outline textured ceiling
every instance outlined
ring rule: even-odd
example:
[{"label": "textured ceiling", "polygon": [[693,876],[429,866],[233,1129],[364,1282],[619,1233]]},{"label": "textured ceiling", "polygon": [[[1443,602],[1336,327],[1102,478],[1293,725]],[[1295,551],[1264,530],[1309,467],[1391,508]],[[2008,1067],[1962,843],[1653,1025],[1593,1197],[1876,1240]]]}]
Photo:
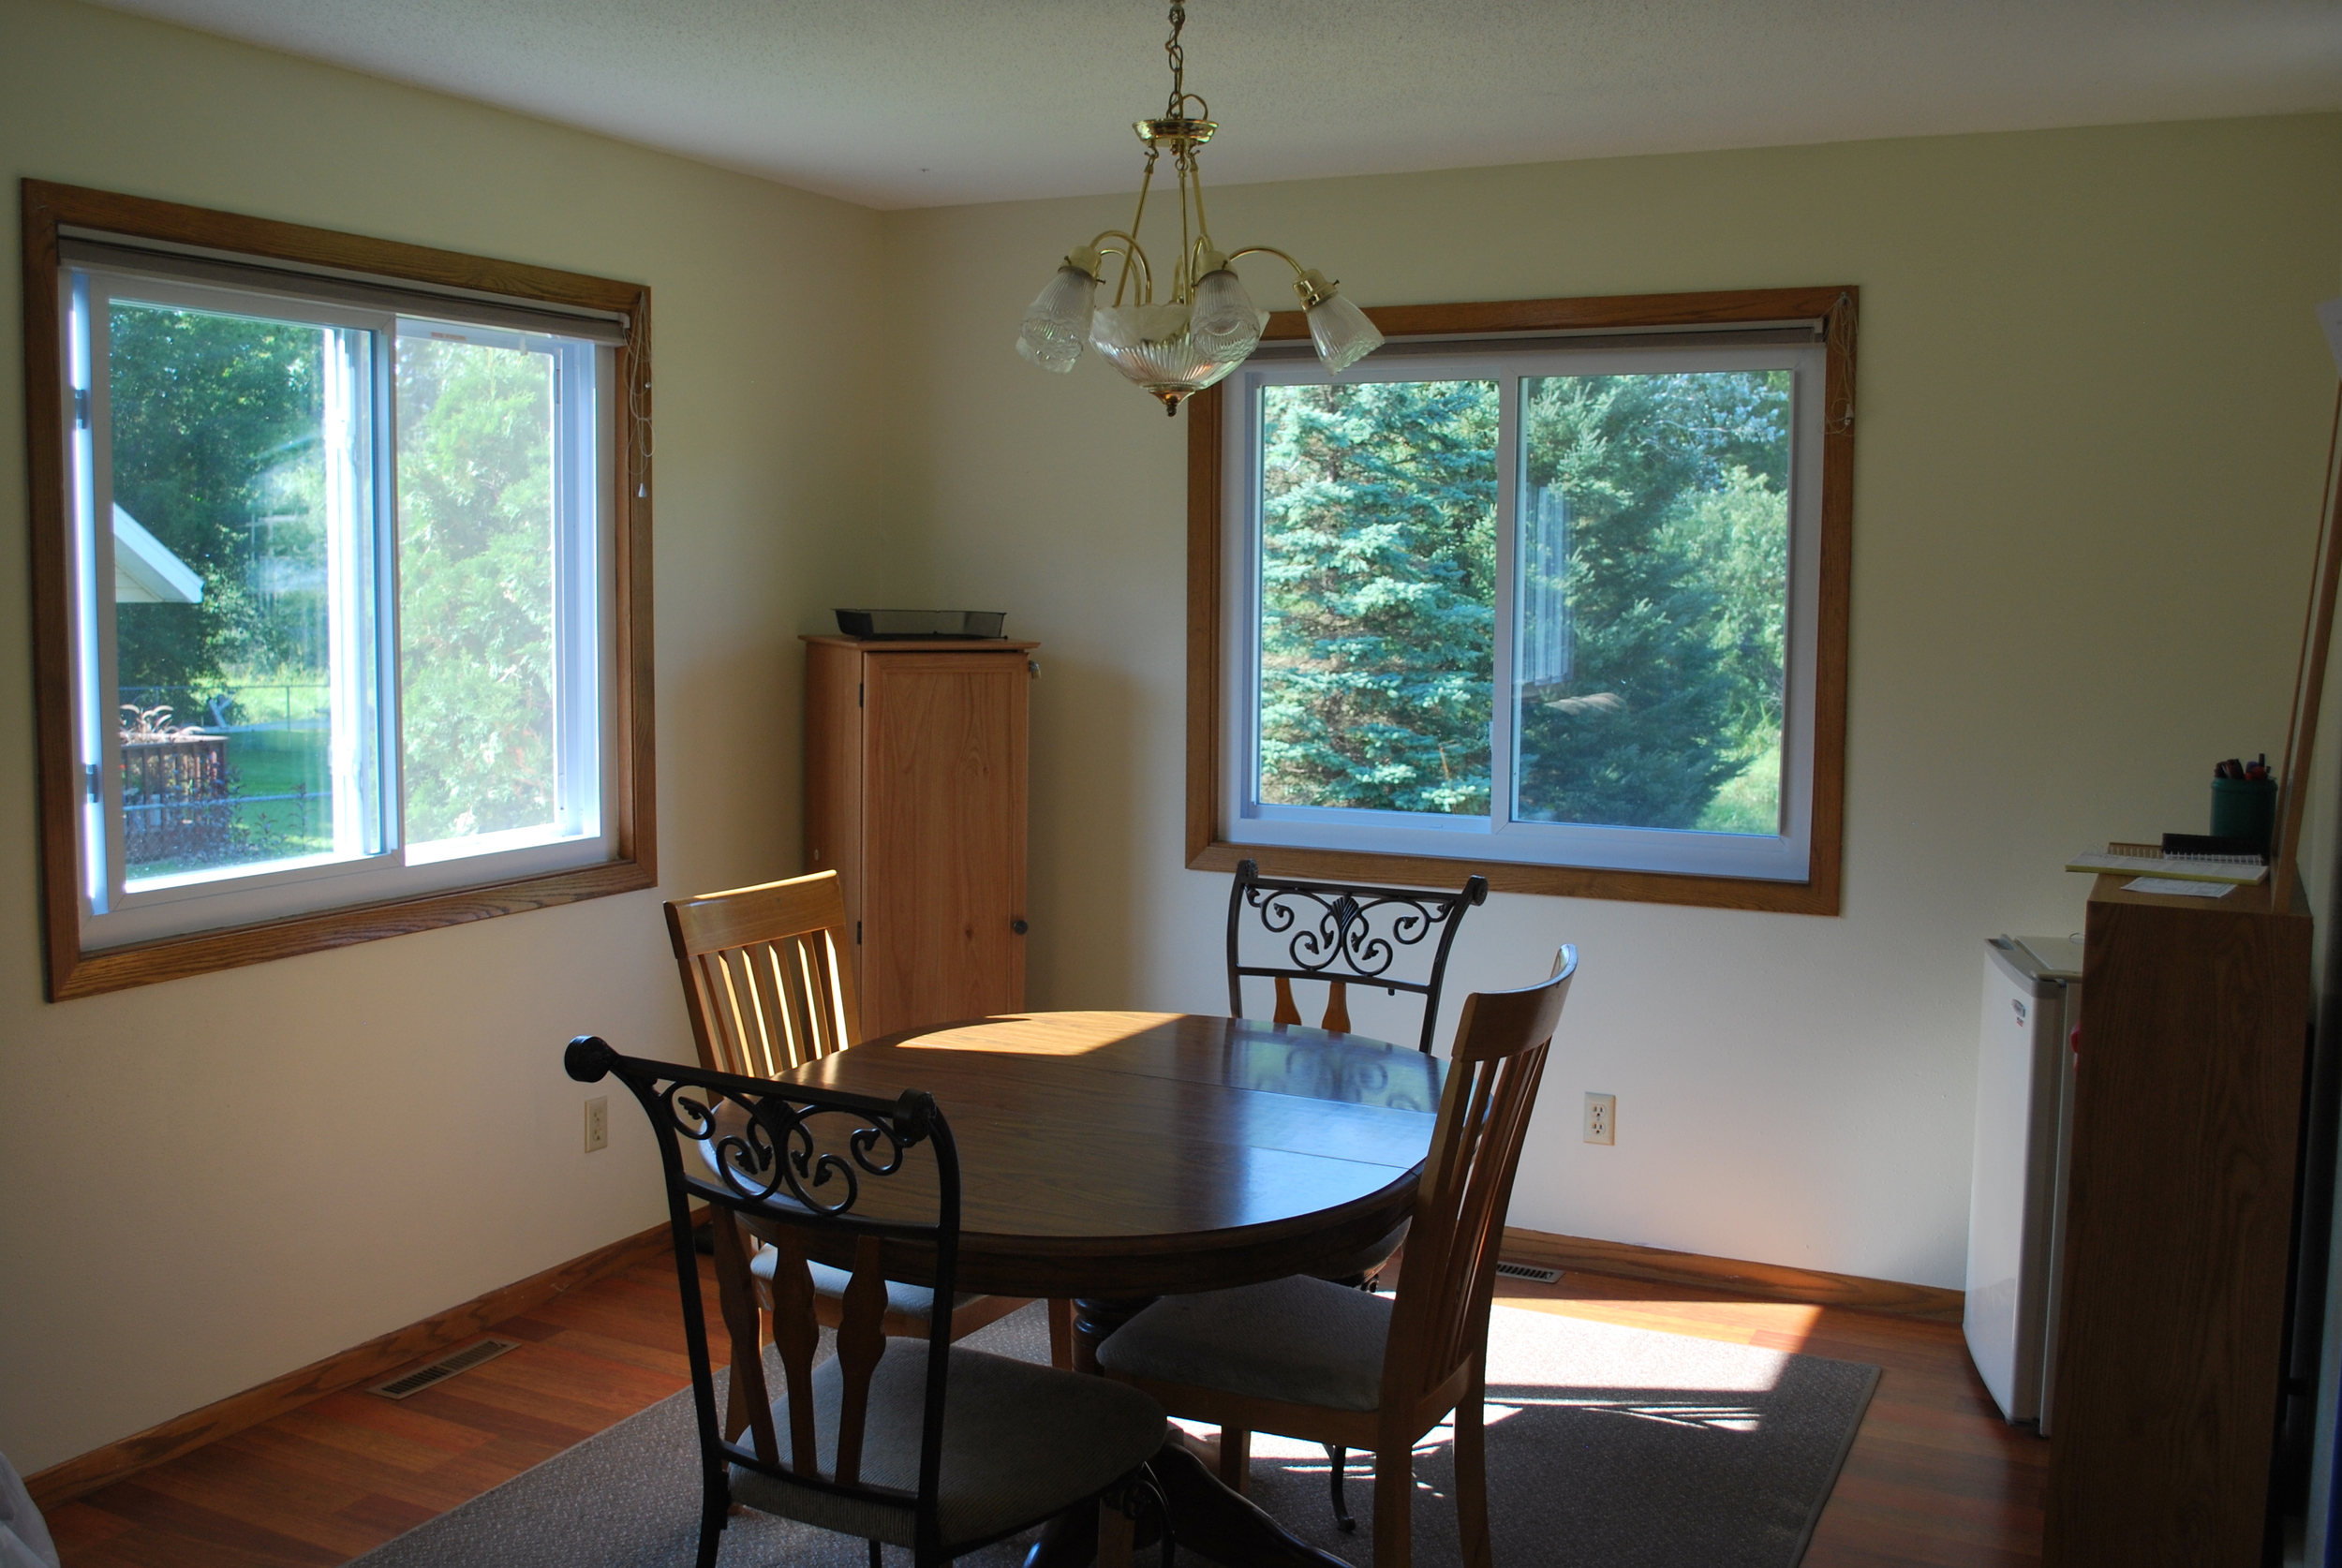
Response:
[{"label": "textured ceiling", "polygon": [[[2342,0],[1194,0],[1186,33],[1190,89],[1204,93],[1223,128],[1204,164],[1215,184],[1644,153],[2342,108]],[[1157,111],[1165,93],[1164,10],[1145,0],[108,0],[125,9],[558,121],[879,207],[903,207],[1120,190],[1134,185],[1140,157],[1127,123]]]}]

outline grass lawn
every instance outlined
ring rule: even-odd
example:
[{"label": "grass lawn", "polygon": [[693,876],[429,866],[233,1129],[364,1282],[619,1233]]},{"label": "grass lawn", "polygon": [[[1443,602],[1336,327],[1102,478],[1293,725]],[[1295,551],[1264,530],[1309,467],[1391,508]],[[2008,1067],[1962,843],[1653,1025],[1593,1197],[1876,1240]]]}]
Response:
[{"label": "grass lawn", "polygon": [[238,821],[254,832],[259,842],[287,856],[319,853],[333,849],[328,731],[319,730],[245,732],[230,737],[226,757],[237,796],[278,796],[306,792],[304,799],[260,801],[237,808]]},{"label": "grass lawn", "polygon": [[1767,836],[1780,833],[1781,734],[1775,730],[1767,741],[1756,746],[1745,769],[1723,785],[1694,826],[1700,831]]}]

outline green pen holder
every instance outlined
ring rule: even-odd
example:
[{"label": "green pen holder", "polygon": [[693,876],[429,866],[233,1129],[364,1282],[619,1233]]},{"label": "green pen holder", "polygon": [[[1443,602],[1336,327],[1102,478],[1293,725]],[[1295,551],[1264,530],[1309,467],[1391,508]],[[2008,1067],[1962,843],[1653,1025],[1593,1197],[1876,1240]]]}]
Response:
[{"label": "green pen holder", "polygon": [[2212,781],[2210,833],[2215,836],[2247,839],[2260,845],[2265,855],[2271,844],[2278,790],[2275,779],[2248,780],[2215,777]]}]

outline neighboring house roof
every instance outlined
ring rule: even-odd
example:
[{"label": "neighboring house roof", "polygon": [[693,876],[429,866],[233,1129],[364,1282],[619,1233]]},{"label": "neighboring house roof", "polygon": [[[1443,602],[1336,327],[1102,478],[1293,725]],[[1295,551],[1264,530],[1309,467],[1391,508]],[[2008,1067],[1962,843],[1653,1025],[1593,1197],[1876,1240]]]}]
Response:
[{"label": "neighboring house roof", "polygon": [[112,507],[116,603],[198,603],[202,598],[202,579],[117,503]]}]

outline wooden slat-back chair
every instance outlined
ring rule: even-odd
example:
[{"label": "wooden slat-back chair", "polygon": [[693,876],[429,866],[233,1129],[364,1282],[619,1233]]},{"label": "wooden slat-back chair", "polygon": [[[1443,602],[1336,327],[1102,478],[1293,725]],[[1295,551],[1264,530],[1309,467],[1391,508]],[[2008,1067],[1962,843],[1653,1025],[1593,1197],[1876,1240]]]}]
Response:
[{"label": "wooden slat-back chair", "polygon": [[664,908],[703,1067],[759,1078],[770,1077],[858,1043],[861,1031],[852,939],[839,880],[832,871],[669,902]]},{"label": "wooden slat-back chair", "polygon": [[[710,1071],[766,1079],[859,1043],[861,1035],[852,936],[837,874],[824,872],[666,903],[664,908],[701,1063]],[[923,1291],[899,1286],[891,1293],[884,1331],[892,1337],[925,1338],[929,1299]],[[1019,1297],[962,1295],[951,1312],[953,1338],[962,1338],[1024,1305]],[[823,1322],[835,1327],[843,1310],[844,1271],[814,1265],[818,1308]],[[1052,1306],[1053,1347],[1060,1316],[1068,1319],[1060,1366],[1071,1365],[1070,1306]],[[759,1277],[768,1275],[776,1262],[767,1250],[754,1257]]]},{"label": "wooden slat-back chair", "polygon": [[[588,1084],[615,1074],[645,1109],[660,1151],[692,1379],[702,1466],[703,1509],[697,1564],[712,1568],[735,1502],[868,1540],[874,1568],[883,1541],[911,1548],[920,1568],[937,1565],[1096,1499],[1100,1505],[1101,1564],[1127,1568],[1135,1495],[1166,1435],[1163,1413],[1146,1395],[1104,1380],[953,1347],[946,1323],[933,1320],[924,1339],[890,1339],[882,1326],[891,1283],[908,1279],[943,1294],[955,1286],[961,1175],[949,1126],[931,1096],[912,1090],[892,1101],[621,1056],[598,1037],[579,1037],[564,1056],[569,1076]],[[690,1209],[695,1202],[710,1207],[719,1303],[731,1347],[729,1409],[719,1418]],[[818,1250],[853,1261],[832,1357],[816,1366],[820,1322],[808,1255]],[[769,1309],[759,1301],[745,1216],[776,1243]],[[776,1401],[767,1385],[761,1309],[768,1310],[785,1389]]]},{"label": "wooden slat-back chair", "polygon": [[1168,1414],[1221,1425],[1223,1478],[1241,1487],[1252,1430],[1374,1451],[1374,1568],[1406,1568],[1411,1553],[1412,1449],[1417,1440],[1454,1412],[1456,1500],[1466,1568],[1487,1568],[1490,1561],[1483,1425],[1487,1332],[1505,1211],[1549,1046],[1578,964],[1574,948],[1563,947],[1549,980],[1519,991],[1471,995],[1462,1011],[1394,1301],[1302,1276],[1234,1290],[1163,1298],[1105,1340],[1098,1352],[1102,1369],[1153,1395]]}]

